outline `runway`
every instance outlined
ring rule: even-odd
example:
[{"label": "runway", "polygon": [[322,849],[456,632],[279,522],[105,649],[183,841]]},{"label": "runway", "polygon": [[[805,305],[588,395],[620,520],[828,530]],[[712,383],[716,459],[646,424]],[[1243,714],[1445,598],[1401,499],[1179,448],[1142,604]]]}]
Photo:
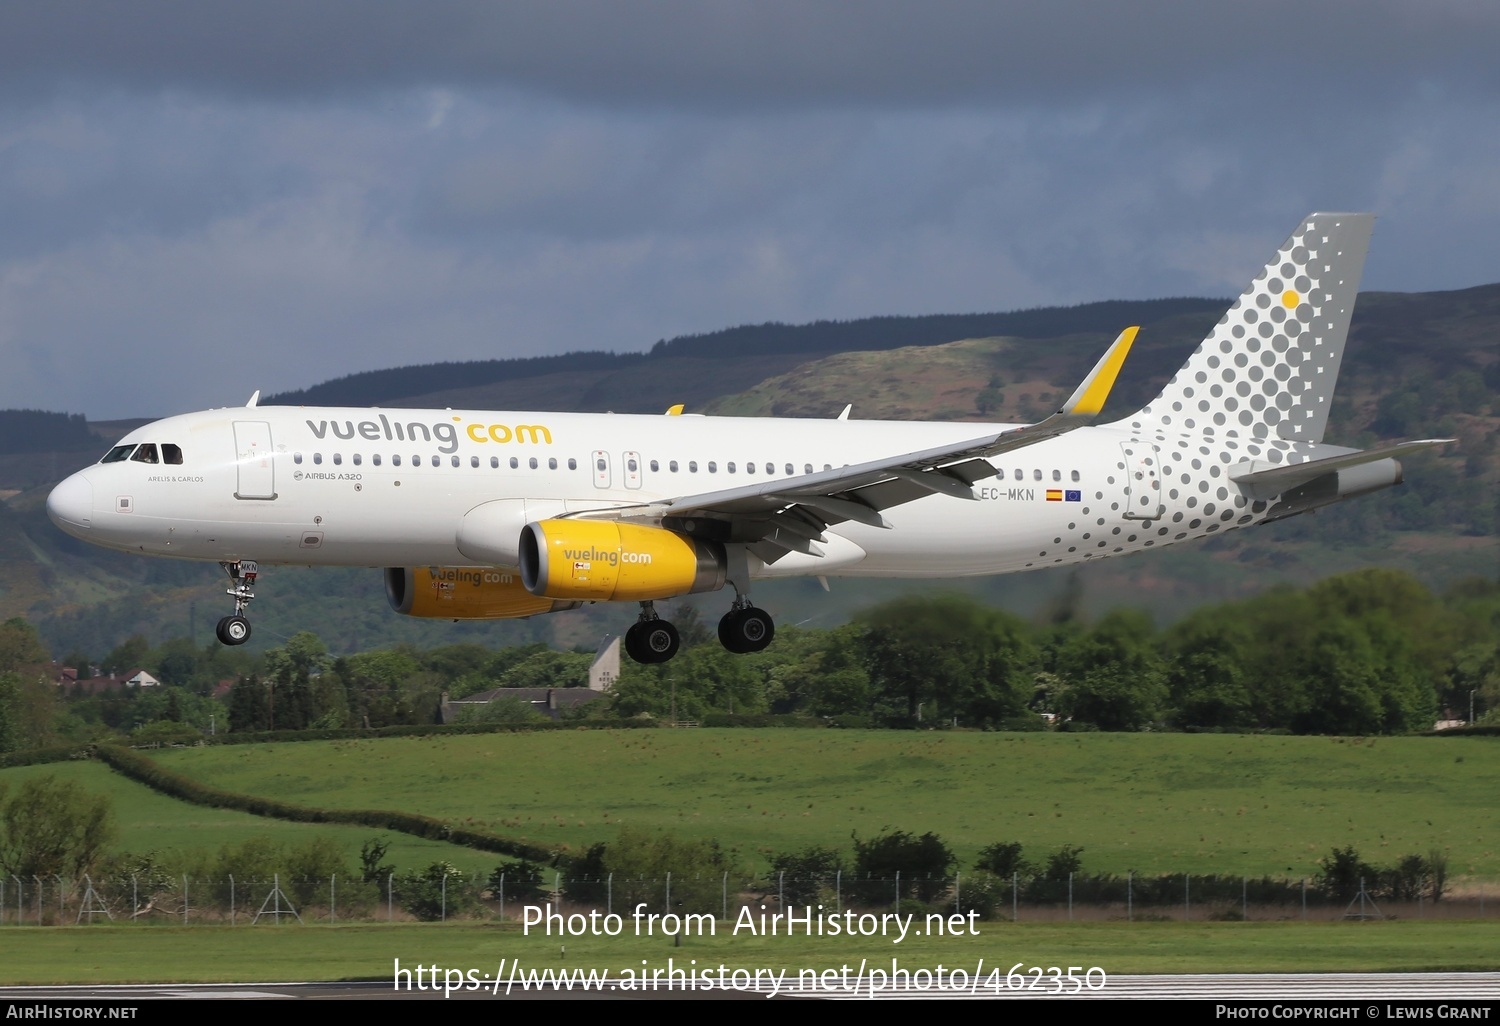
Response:
[{"label": "runway", "polygon": [[1173,1000],[1192,1001],[1348,1003],[1358,1018],[1387,1018],[1385,1002],[1500,1004],[1500,972],[1476,973],[1123,975],[1109,978],[1102,987],[1071,993],[1052,993],[1039,989],[1012,989],[999,982],[965,981],[962,986],[920,977],[879,986],[823,984],[801,986],[791,977],[774,986],[767,982],[730,989],[638,988],[619,978],[602,979],[588,988],[554,984],[492,991],[394,989],[390,982],[272,983],[248,984],[0,987],[0,1003],[15,1005],[55,1003],[114,1005],[177,1000],[337,1000],[656,999],[823,999],[920,998],[958,1000]]}]

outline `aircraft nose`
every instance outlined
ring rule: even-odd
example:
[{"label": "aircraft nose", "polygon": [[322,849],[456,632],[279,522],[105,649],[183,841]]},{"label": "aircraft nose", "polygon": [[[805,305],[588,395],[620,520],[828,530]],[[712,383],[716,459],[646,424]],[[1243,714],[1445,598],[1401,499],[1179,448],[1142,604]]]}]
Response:
[{"label": "aircraft nose", "polygon": [[81,473],[76,473],[58,484],[50,493],[47,502],[47,511],[50,518],[58,527],[70,533],[90,529],[93,509],[93,488],[91,482]]}]

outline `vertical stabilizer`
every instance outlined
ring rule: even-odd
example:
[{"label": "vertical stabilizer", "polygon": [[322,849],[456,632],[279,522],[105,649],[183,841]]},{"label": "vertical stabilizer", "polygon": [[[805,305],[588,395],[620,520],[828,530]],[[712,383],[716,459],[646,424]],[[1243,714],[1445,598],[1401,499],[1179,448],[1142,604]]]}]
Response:
[{"label": "vertical stabilizer", "polygon": [[1172,430],[1230,437],[1272,438],[1317,443],[1323,438],[1375,215],[1364,213],[1314,213],[1307,217],[1153,401],[1128,420],[1137,429],[1151,423]]}]

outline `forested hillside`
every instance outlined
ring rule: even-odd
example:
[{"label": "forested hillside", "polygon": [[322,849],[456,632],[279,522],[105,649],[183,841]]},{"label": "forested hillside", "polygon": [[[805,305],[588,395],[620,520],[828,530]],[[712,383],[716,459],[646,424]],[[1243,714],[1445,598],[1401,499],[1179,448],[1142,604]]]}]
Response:
[{"label": "forested hillside", "polygon": [[[1406,460],[1406,485],[1280,523],[1166,551],[1078,568],[955,583],[865,582],[853,587],[834,579],[827,595],[812,581],[788,581],[759,586],[756,597],[784,623],[836,624],[872,601],[952,587],[1030,618],[1062,602],[1094,617],[1126,602],[1148,608],[1162,622],[1180,619],[1202,605],[1252,595],[1279,583],[1306,585],[1335,573],[1376,565],[1400,569],[1439,591],[1467,575],[1496,573],[1496,483],[1500,476],[1500,284],[1454,292],[1422,294],[1366,293],[1359,300],[1328,434],[1330,442],[1362,446],[1383,438],[1456,437],[1458,444]],[[660,342],[647,354],[580,353],[550,358],[409,367],[356,375],[280,398],[300,402],[374,402],[394,406],[605,410],[657,413],[676,402],[723,415],[830,417],[852,402],[854,418],[1028,421],[1041,416],[1078,381],[1120,327],[1137,320],[1144,327],[1105,411],[1105,419],[1138,409],[1174,371],[1222,309],[1222,300],[1165,300],[995,314],[746,327]],[[138,632],[154,642],[189,634],[203,642],[227,607],[217,566],[130,557],[85,545],[56,531],[44,516],[45,495],[54,482],[94,457],[131,424],[89,425],[76,415],[10,410],[0,421],[0,616],[28,615],[54,652],[106,650]],[[255,610],[257,651],[311,627],[338,653],[399,641],[426,646],[461,640],[586,646],[628,624],[630,611],[605,605],[526,621],[467,624],[409,620],[388,611],[375,570],[267,568]],[[716,621],[723,597],[709,594],[684,601]]]}]

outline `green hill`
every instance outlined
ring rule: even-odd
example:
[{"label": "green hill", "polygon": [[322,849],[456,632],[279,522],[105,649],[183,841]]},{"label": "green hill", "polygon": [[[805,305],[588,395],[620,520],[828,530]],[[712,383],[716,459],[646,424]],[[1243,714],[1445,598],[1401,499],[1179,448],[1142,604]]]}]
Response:
[{"label": "green hill", "polygon": [[[1162,300],[1000,314],[872,319],[798,326],[762,325],[660,342],[647,354],[576,353],[560,357],[406,368],[355,375],[266,401],[658,413],[675,402],[722,415],[829,417],[853,403],[853,418],[1033,421],[1074,386],[1119,329],[1134,321],[1144,326],[1103,416],[1124,415],[1147,401],[1193,348],[1225,304],[1212,300]],[[1068,594],[1089,614],[1122,603],[1147,605],[1162,620],[1283,581],[1300,584],[1359,566],[1382,565],[1407,570],[1438,589],[1463,575],[1496,571],[1496,485],[1500,475],[1500,284],[1446,293],[1366,293],[1358,304],[1329,431],[1330,441],[1361,446],[1382,438],[1458,437],[1458,446],[1406,460],[1407,485],[1262,529],[1158,553],[1067,570],[958,582],[833,582],[830,595],[808,580],[758,585],[756,598],[784,622],[837,623],[864,605],[916,589],[961,589],[1029,616]],[[24,615],[36,622],[54,651],[106,652],[134,632],[156,641],[189,633],[204,644],[227,605],[217,566],[132,557],[87,546],[56,531],[44,516],[46,491],[134,423],[92,424],[80,435],[76,418],[27,411],[0,424],[0,506],[0,617]],[[629,611],[605,605],[533,620],[478,625],[409,620],[388,612],[379,575],[371,570],[277,568],[262,576],[253,647],[279,644],[300,629],[313,629],[337,652],[407,641],[427,647],[463,639],[512,644],[536,640],[589,648],[629,622]],[[725,599],[710,594],[686,600],[716,620]],[[52,451],[34,449],[49,430],[67,442]]]}]

